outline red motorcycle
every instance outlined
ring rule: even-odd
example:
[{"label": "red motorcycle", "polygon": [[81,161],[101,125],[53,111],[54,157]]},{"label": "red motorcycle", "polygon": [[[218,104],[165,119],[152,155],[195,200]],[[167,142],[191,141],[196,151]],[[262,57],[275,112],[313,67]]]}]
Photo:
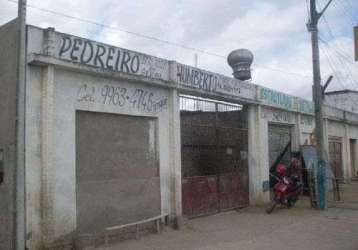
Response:
[{"label": "red motorcycle", "polygon": [[275,178],[277,182],[274,186],[274,196],[269,207],[265,210],[268,214],[272,213],[272,212],[278,204],[285,205],[288,209],[295,204],[303,190],[303,186],[300,179],[297,175],[288,176],[287,173],[286,168],[284,164],[279,164],[276,169],[278,176],[271,174],[270,175]]}]

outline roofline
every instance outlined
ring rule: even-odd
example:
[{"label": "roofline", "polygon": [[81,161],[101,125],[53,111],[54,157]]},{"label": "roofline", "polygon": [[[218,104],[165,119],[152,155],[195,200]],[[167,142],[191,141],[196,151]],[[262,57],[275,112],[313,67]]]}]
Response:
[{"label": "roofline", "polygon": [[352,93],[358,93],[358,91],[354,90],[346,89],[342,89],[344,90],[332,91],[326,92],[325,95],[335,95],[339,94]]}]

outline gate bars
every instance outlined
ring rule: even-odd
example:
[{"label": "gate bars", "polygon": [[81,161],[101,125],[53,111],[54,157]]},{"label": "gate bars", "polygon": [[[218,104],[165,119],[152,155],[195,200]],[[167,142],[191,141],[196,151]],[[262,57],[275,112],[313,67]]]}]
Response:
[{"label": "gate bars", "polygon": [[181,122],[182,152],[183,188],[183,211],[186,216],[191,217],[218,212],[224,210],[242,206],[248,204],[248,181],[247,144],[247,117],[242,105],[212,100],[198,97],[188,96],[180,96]]}]

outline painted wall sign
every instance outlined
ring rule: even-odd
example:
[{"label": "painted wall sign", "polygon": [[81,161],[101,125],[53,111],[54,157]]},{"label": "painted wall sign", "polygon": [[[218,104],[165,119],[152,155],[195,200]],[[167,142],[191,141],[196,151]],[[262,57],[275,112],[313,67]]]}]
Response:
[{"label": "painted wall sign", "polygon": [[261,118],[267,119],[270,122],[274,122],[290,124],[294,124],[295,122],[295,117],[293,113],[285,111],[275,109],[267,108],[262,109]]},{"label": "painted wall sign", "polygon": [[140,75],[152,78],[167,80],[169,79],[169,64],[167,60],[131,51],[85,39],[73,36],[56,33],[57,37],[55,53],[59,58],[83,64],[105,69],[133,74]]},{"label": "painted wall sign", "polygon": [[98,86],[89,84],[83,84],[77,91],[77,102],[98,103],[105,105],[121,108],[129,108],[136,109],[143,112],[150,113],[156,113],[161,112],[167,108],[168,104],[168,99],[157,95],[156,93],[145,89],[139,88],[126,88],[126,87],[108,84],[102,86]]},{"label": "painted wall sign", "polygon": [[312,114],[314,113],[314,109],[313,102],[305,100],[301,98],[293,96],[277,91],[267,88],[259,86],[259,90],[258,99],[264,104],[270,106],[276,107],[287,110],[294,111],[302,113]]},{"label": "painted wall sign", "polygon": [[206,71],[193,67],[177,63],[176,66],[174,79],[173,80],[177,82],[181,85],[192,88],[201,90],[209,93],[213,93],[224,94],[238,97],[242,97],[248,99],[256,99],[256,93],[255,85],[241,82],[233,78],[227,77],[217,74]]},{"label": "painted wall sign", "polygon": [[264,105],[276,107],[287,110],[310,114],[313,114],[313,106],[312,102],[308,101],[267,88],[237,80],[233,78],[210,72],[193,67],[177,63],[173,64],[172,74],[169,78],[169,61],[167,60],[124,49],[82,38],[55,32],[52,40],[47,42],[43,47],[51,47],[56,57],[78,63],[104,69],[148,77],[167,81],[171,80],[179,84],[179,87],[191,88],[206,92],[209,94],[224,94],[229,96],[242,98],[256,102],[261,101]]},{"label": "painted wall sign", "polygon": [[298,110],[298,112],[303,113],[310,114],[314,114],[314,105],[312,101],[309,101],[296,97],[298,105],[297,104]]},{"label": "painted wall sign", "polygon": [[290,110],[294,110],[295,106],[294,105],[294,97],[283,93],[281,92],[275,91],[271,89],[263,87],[260,87],[259,92],[259,100],[266,104],[266,105],[278,107]]}]

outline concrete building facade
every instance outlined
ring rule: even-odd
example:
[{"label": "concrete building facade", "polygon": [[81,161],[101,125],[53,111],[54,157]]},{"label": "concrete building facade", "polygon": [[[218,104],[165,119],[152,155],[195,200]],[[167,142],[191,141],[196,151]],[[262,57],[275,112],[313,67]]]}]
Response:
[{"label": "concrete building facade", "polygon": [[[57,32],[53,29],[43,29],[27,26],[26,121],[26,225],[27,245],[28,249],[52,248],[56,245],[64,244],[80,234],[94,234],[109,226],[124,224],[167,213],[171,222],[178,223],[182,217],[182,174],[180,97],[185,94],[243,106],[240,121],[245,121],[245,147],[240,148],[238,161],[247,162],[248,178],[246,194],[251,205],[268,202],[270,197],[266,186],[269,180],[270,163],[280,149],[271,147],[290,142],[291,151],[299,151],[301,145],[314,143],[313,132],[314,126],[313,103],[303,99],[257,85],[178,63],[74,36]],[[0,158],[4,180],[0,185],[0,212],[0,249],[11,249],[13,220],[14,164],[13,148],[15,137],[13,126],[15,115],[16,84],[14,74],[15,62],[16,21],[0,27],[0,82],[1,104],[0,151],[4,157]],[[351,178],[357,170],[357,153],[355,141],[358,137],[358,114],[325,106],[325,120],[326,148],[333,144],[332,154],[337,155],[335,143],[340,143],[342,177]],[[226,148],[226,155],[231,155],[234,149]]]},{"label": "concrete building facade", "polygon": [[344,90],[326,92],[325,97],[325,103],[330,106],[336,107],[343,110],[355,113],[357,113],[358,111],[357,102],[358,104],[358,92],[353,90],[346,89]]}]

